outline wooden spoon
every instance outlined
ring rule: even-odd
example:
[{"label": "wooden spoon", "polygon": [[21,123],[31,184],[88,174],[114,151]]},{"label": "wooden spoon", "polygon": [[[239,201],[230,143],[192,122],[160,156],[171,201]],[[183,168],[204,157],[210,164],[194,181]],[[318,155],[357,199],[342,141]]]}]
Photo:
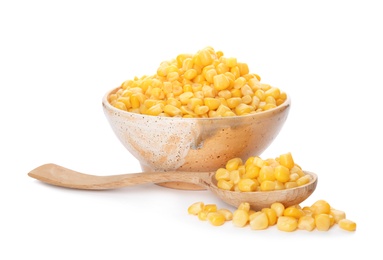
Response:
[{"label": "wooden spoon", "polygon": [[254,210],[259,210],[263,208],[268,207],[274,202],[282,202],[286,207],[300,203],[309,197],[315,190],[317,183],[317,175],[311,172],[303,171],[311,176],[311,181],[307,184],[299,187],[275,191],[241,192],[229,191],[218,188],[214,176],[214,172],[183,172],[179,171],[131,173],[117,175],[101,176],[85,174],[71,170],[55,164],[45,164],[34,169],[28,173],[29,176],[36,179],[49,184],[68,188],[90,190],[100,190],[113,189],[149,183],[182,182],[195,184],[210,190],[217,196],[225,202],[237,208],[241,202],[248,202]]}]

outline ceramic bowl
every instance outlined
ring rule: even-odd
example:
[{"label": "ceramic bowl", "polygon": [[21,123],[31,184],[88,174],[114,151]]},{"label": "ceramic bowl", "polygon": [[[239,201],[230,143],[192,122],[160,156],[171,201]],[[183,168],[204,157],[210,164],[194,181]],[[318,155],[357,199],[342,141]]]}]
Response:
[{"label": "ceramic bowl", "polygon": [[[289,95],[284,103],[273,109],[266,111],[244,116],[213,118],[186,118],[153,116],[127,112],[113,107],[108,101],[109,95],[116,92],[118,87],[107,92],[102,99],[104,113],[114,133],[125,147],[139,162],[143,171],[168,171],[172,170],[183,171],[215,171],[219,168],[224,166],[229,159],[239,157],[245,160],[251,156],[259,156],[273,141],[278,135],[288,116],[291,104]],[[171,182],[159,184],[165,187],[188,190],[194,190],[205,189],[192,184]]]}]

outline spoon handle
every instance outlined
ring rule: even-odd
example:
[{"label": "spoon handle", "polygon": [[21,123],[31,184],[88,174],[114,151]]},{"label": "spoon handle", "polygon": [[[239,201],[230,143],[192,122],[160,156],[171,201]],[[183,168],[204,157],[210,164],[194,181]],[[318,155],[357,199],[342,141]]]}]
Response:
[{"label": "spoon handle", "polygon": [[149,172],[133,173],[114,175],[102,176],[86,174],[75,171],[55,164],[44,164],[32,170],[27,174],[31,177],[41,181],[52,185],[75,189],[98,190],[112,189],[143,184],[152,183],[177,182],[185,182],[199,185],[205,188],[210,188],[210,176],[213,172],[183,172],[179,171],[159,172]]}]

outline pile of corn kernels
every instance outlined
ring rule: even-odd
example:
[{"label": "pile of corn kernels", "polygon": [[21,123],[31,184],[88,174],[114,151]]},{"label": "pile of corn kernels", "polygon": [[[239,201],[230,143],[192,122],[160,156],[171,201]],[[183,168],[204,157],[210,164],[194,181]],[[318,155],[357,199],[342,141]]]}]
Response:
[{"label": "pile of corn kernels", "polygon": [[[356,231],[356,224],[354,221],[347,219],[344,211],[333,208],[326,200],[318,200],[310,206],[301,207],[299,204],[287,207],[279,202],[275,202],[268,208],[257,211],[252,210],[249,203],[245,202],[241,203],[234,212],[224,208],[220,209],[214,204],[206,204],[202,202],[196,202],[189,206],[188,213],[193,215],[197,215],[200,220],[208,220],[212,225],[217,226],[223,225],[225,222],[230,221],[237,227],[243,227],[248,225],[255,230],[261,230],[276,225],[279,230],[289,232],[294,231],[298,229],[310,231],[316,229],[320,231],[328,231],[334,224],[338,224],[341,229],[349,231]],[[249,157],[244,164],[240,158],[233,158],[226,163],[225,168],[221,168],[216,171],[215,176],[217,182],[217,186],[221,189],[240,192],[265,192],[293,188],[308,184],[311,180],[311,176],[305,173],[298,164],[296,164],[291,153],[285,153],[275,158],[263,159],[257,156]]]},{"label": "pile of corn kernels", "polygon": [[239,61],[234,57],[225,57],[223,51],[216,51],[211,47],[207,47],[192,54],[180,54],[175,58],[161,63],[154,75],[138,77],[124,81],[115,93],[109,95],[108,100],[111,105],[122,110],[141,114],[157,116],[203,118],[222,117],[246,115],[272,109],[285,102],[287,95],[278,88],[262,83],[259,75],[251,73],[247,64]]},{"label": "pile of corn kernels", "polygon": [[263,159],[258,156],[249,157],[244,163],[241,158],[233,158],[227,162],[224,168],[220,168],[216,171],[215,176],[219,188],[226,190],[247,192],[256,191],[267,191],[287,189],[301,186],[307,184],[312,180],[310,175],[305,173],[298,164],[296,164],[291,153],[286,153],[274,158]]},{"label": "pile of corn kernels", "polygon": [[302,230],[311,231],[315,230],[322,231],[327,231],[336,224],[342,229],[348,231],[356,231],[356,224],[354,221],[347,219],[344,211],[332,208],[328,202],[324,200],[318,200],[310,206],[301,207],[300,205],[296,205],[285,207],[282,203],[276,202],[272,204],[269,208],[264,208],[258,212],[251,209],[249,203],[245,202],[241,203],[233,212],[225,208],[217,208],[217,204],[205,204],[202,202],[196,202],[189,206],[188,211],[189,214],[198,216],[199,220],[208,222],[215,226],[220,226],[230,221],[237,227],[242,227],[249,226],[254,230],[263,230],[276,225],[278,230],[288,232],[292,232],[296,230]]}]

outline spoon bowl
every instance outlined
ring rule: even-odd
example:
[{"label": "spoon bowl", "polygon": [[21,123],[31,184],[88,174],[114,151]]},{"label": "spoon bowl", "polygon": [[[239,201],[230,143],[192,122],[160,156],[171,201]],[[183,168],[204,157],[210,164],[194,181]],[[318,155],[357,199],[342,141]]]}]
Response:
[{"label": "spoon bowl", "polygon": [[57,186],[75,189],[92,190],[102,190],[113,189],[149,183],[164,184],[169,182],[174,183],[188,183],[196,185],[204,189],[209,189],[218,197],[227,204],[237,207],[243,202],[248,202],[253,210],[259,210],[269,206],[275,202],[281,202],[286,207],[301,203],[313,193],[317,185],[318,178],[316,174],[308,171],[303,171],[307,174],[311,176],[311,180],[308,184],[294,188],[275,191],[240,192],[223,190],[217,187],[217,183],[214,176],[216,172],[186,172],[180,171],[158,172],[151,172],[131,173],[115,175],[102,176],[86,174],[75,171],[55,164],[44,164],[32,170],[27,174],[31,177],[46,183]]}]

